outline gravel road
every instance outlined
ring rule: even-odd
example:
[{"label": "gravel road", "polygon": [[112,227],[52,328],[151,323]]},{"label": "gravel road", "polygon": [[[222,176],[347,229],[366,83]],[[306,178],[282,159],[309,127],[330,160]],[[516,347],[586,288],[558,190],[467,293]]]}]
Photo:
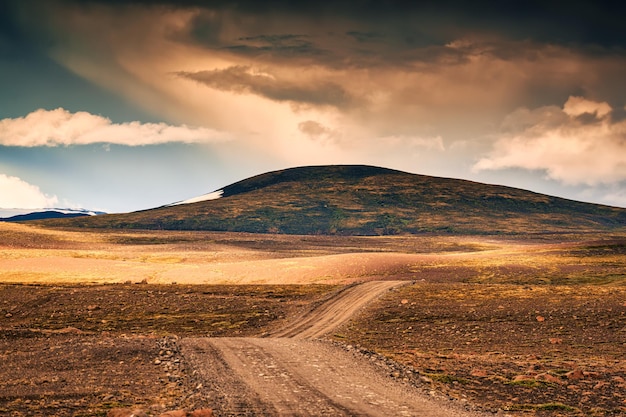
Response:
[{"label": "gravel road", "polygon": [[199,388],[209,401],[218,416],[357,416],[386,417],[392,416],[457,417],[475,415],[459,409],[454,409],[425,395],[410,385],[389,377],[388,371],[359,354],[341,349],[326,342],[314,339],[332,330],[373,299],[393,287],[403,285],[403,281],[377,281],[349,287],[309,313],[267,338],[188,338],[181,341],[182,354],[195,375]]},{"label": "gravel road", "polygon": [[313,339],[328,333],[348,320],[362,307],[391,288],[408,284],[408,281],[370,281],[354,286],[347,287],[342,291],[322,305],[310,311],[303,316],[295,319],[276,332],[272,333],[269,337],[280,338]]}]

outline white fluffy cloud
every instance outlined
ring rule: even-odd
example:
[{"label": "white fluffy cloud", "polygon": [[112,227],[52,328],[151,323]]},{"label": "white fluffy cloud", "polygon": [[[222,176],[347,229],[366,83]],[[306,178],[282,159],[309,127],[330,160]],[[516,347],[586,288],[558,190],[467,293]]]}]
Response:
[{"label": "white fluffy cloud", "polygon": [[615,183],[626,180],[626,121],[613,121],[610,117],[612,110],[608,103],[589,100],[579,97],[570,97],[562,108],[555,106],[547,106],[532,110],[524,108],[517,110],[508,116],[503,125],[504,135],[496,141],[490,154],[475,164],[474,170],[495,170],[509,168],[521,168],[531,170],[545,170],[550,178],[569,184],[583,184],[594,185],[602,183]]},{"label": "white fluffy cloud", "polygon": [[37,186],[28,183],[17,177],[0,174],[0,207],[7,208],[21,208],[30,209],[54,207],[58,202],[57,197],[44,194]]},{"label": "white fluffy cloud", "polygon": [[42,146],[75,145],[83,145],[97,143],[119,144],[131,146],[149,145],[173,142],[191,143],[212,142],[225,140],[225,136],[211,129],[189,127],[185,125],[173,126],[163,123],[145,123],[135,122],[116,124],[107,118],[85,112],[72,113],[62,108],[52,110],[39,109],[23,117],[0,119],[0,145],[29,147]]}]

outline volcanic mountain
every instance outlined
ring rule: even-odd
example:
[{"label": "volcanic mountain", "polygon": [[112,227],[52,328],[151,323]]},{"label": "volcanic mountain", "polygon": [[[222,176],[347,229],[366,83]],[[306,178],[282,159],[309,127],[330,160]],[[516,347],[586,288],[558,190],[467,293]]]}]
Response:
[{"label": "volcanic mountain", "polygon": [[153,209],[124,214],[46,221],[48,225],[109,228],[229,231],[264,233],[365,235],[436,233],[467,234],[498,234],[576,232],[622,229],[626,227],[626,209],[579,202],[518,189],[463,180],[417,175],[389,169],[357,165],[337,166],[308,166],[265,173],[233,184],[202,197]]}]

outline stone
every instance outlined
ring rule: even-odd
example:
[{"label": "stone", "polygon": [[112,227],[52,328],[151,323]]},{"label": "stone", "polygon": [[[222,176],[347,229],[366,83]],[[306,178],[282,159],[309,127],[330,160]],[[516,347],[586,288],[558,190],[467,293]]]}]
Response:
[{"label": "stone", "polygon": [[583,373],[580,369],[576,369],[565,374],[566,378],[569,380],[579,380],[584,378],[584,374]]},{"label": "stone", "polygon": [[548,373],[543,373],[536,376],[535,379],[540,380],[538,381],[543,381],[551,383],[561,384],[564,382],[559,378],[554,376]]},{"label": "stone", "polygon": [[127,408],[125,409],[118,408],[116,409],[112,409],[107,413],[107,417],[148,417],[146,413],[139,409],[131,409]]},{"label": "stone", "polygon": [[529,375],[518,375],[513,378],[513,381],[517,381],[534,380],[535,378],[536,377]]},{"label": "stone", "polygon": [[213,413],[212,409],[197,409],[187,415],[190,417],[214,417],[214,413]]},{"label": "stone", "polygon": [[159,417],[187,417],[188,415],[186,411],[182,410],[174,410],[170,411],[160,414]]},{"label": "stone", "polygon": [[538,322],[544,322],[545,320],[546,319],[542,316],[537,316],[536,319]]},{"label": "stone", "polygon": [[487,371],[486,371],[482,369],[473,369],[470,374],[471,376],[478,377],[487,377],[488,375]]}]

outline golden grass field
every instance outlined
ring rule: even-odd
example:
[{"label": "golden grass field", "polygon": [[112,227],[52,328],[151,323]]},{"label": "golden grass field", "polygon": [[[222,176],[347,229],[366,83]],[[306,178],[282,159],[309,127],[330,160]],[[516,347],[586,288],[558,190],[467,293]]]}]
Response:
[{"label": "golden grass field", "polygon": [[588,235],[553,235],[518,238],[433,236],[353,237],[264,235],[218,232],[125,231],[79,231],[46,229],[28,225],[0,223],[0,283],[110,283],[143,282],[154,284],[291,284],[323,283],[336,284],[392,277],[412,280],[505,283],[602,283],[621,282],[624,278],[623,238],[618,234]]}]

